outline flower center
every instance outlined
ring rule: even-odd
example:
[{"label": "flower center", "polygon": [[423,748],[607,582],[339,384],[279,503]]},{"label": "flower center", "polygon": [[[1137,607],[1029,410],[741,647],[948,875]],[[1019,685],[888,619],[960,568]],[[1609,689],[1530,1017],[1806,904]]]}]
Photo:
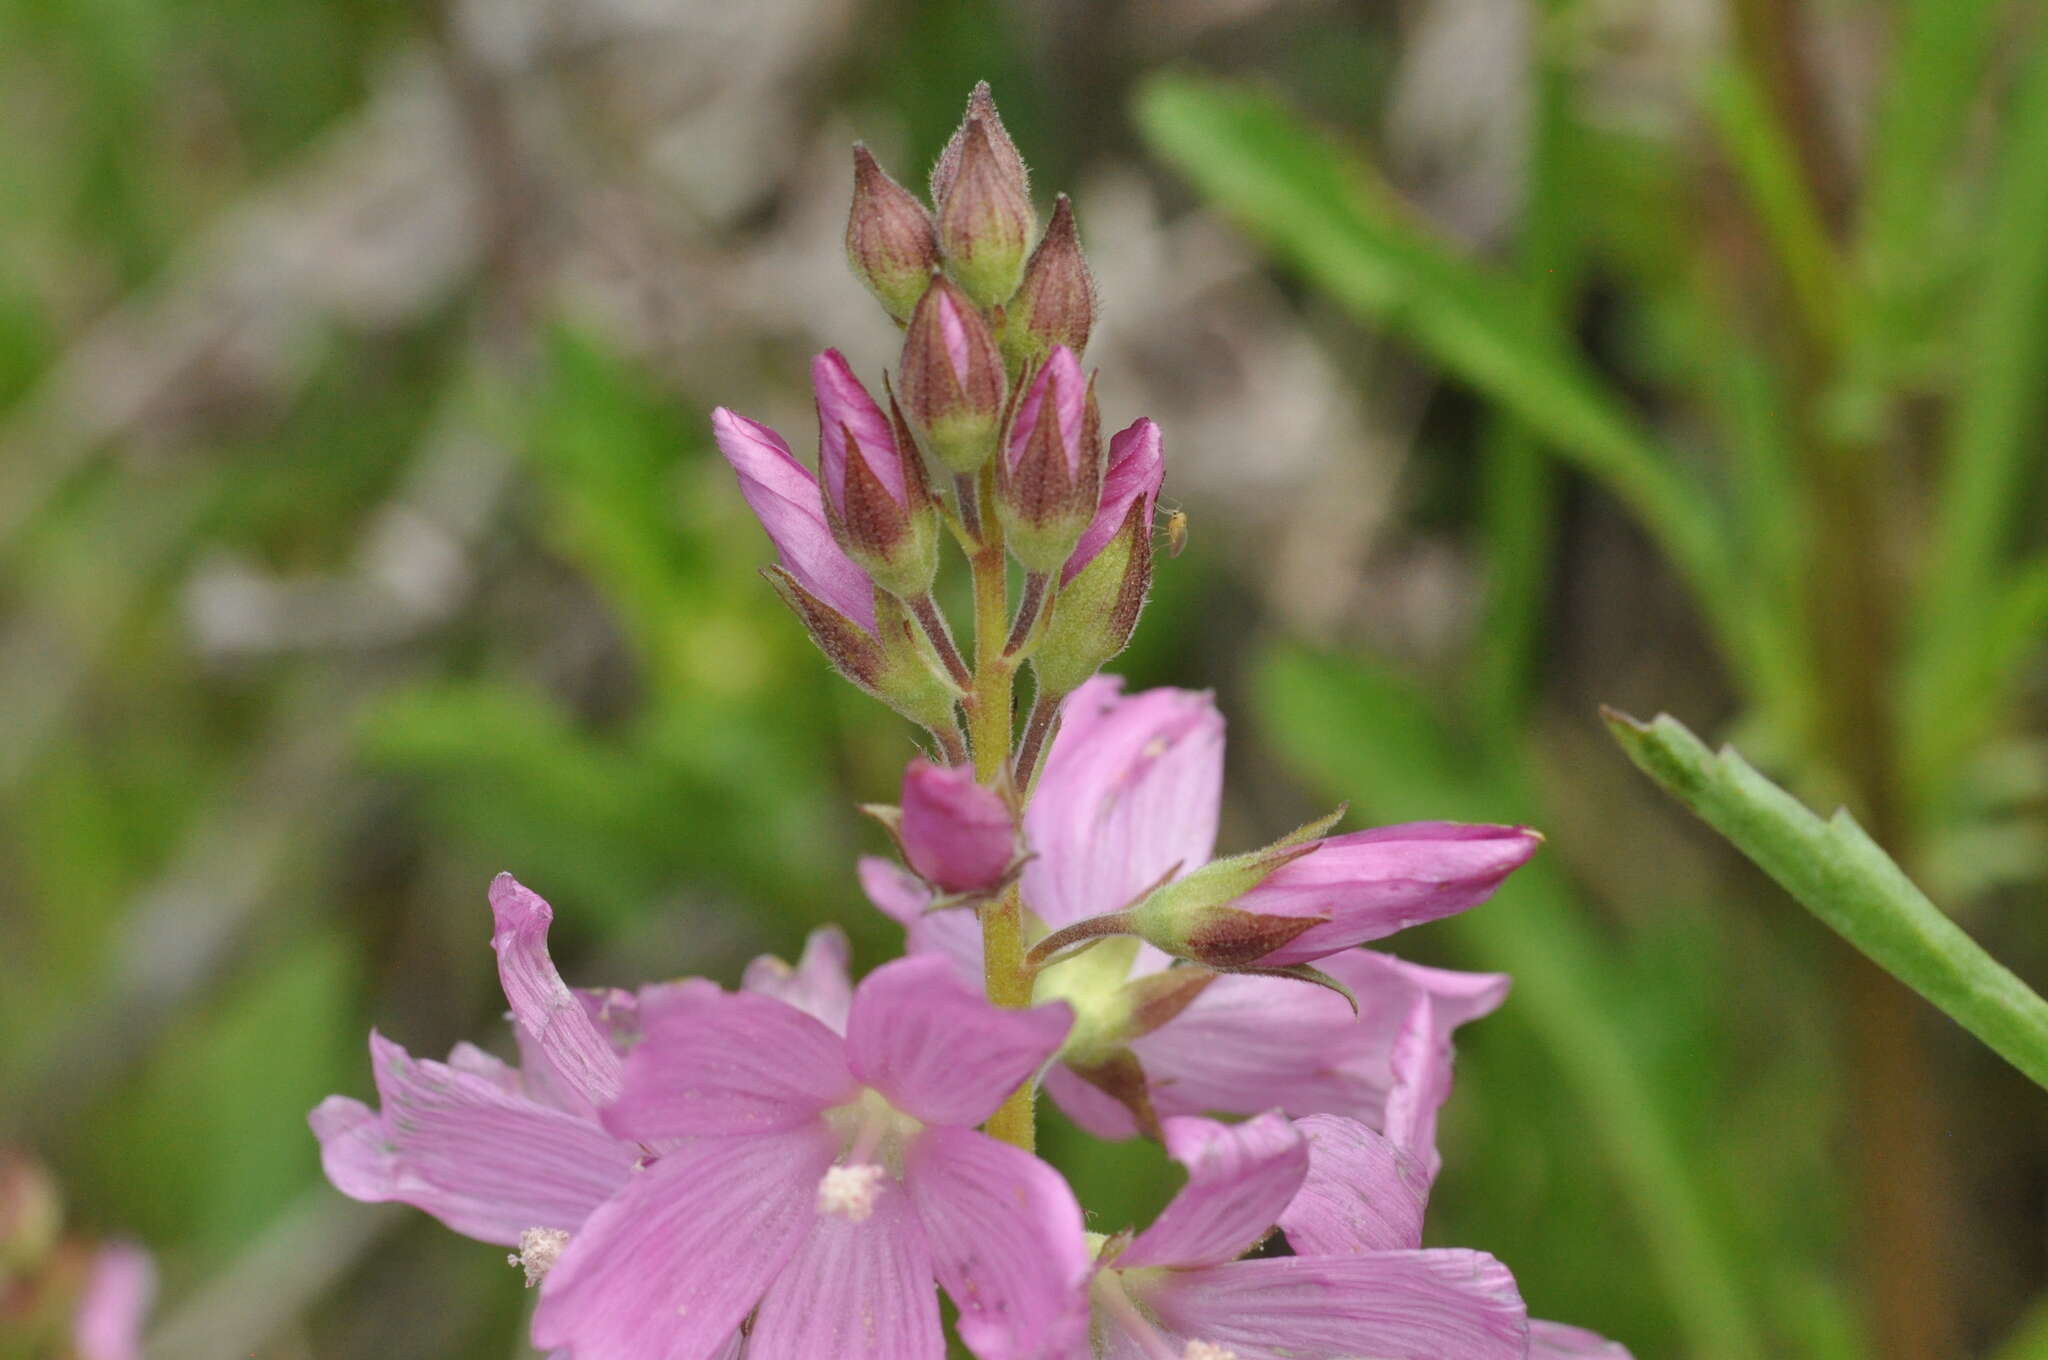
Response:
[{"label": "flower center", "polygon": [[1091,1284],[1091,1297],[1099,1319],[1128,1338],[1147,1360],[1238,1360],[1236,1353],[1219,1344],[1199,1339],[1191,1340],[1180,1346],[1163,1334],[1156,1321],[1136,1300],[1125,1286],[1125,1272],[1112,1268],[1099,1269]]},{"label": "flower center", "polygon": [[566,1231],[533,1226],[521,1232],[518,1252],[507,1256],[508,1264],[524,1269],[526,1287],[531,1288],[540,1283],[555,1264],[570,1241],[570,1234]]},{"label": "flower center", "polygon": [[825,1120],[840,1138],[842,1153],[819,1180],[816,1200],[818,1212],[840,1217],[857,1224],[868,1220],[889,1183],[903,1172],[903,1143],[923,1126],[892,1106],[878,1092],[866,1088],[854,1100],[825,1112]]}]

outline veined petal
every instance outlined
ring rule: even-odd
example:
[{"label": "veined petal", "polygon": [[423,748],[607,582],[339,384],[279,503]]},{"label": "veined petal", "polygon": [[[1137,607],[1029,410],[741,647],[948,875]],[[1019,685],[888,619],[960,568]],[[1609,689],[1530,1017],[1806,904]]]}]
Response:
[{"label": "veined petal", "polygon": [[1189,1170],[1189,1181],[1148,1228],[1138,1235],[1117,1259],[1118,1268],[1161,1266],[1184,1267],[1212,1265],[1235,1260],[1270,1234],[1307,1174],[1310,1154],[1304,1137],[1279,1112],[1270,1112],[1235,1126],[1186,1116],[1163,1121],[1167,1152]]},{"label": "veined petal", "polygon": [[1296,1117],[1314,1113],[1344,1114],[1382,1128],[1397,1079],[1392,1052],[1423,995],[1429,997],[1433,1039],[1447,1050],[1453,1027],[1496,1008],[1507,992],[1507,977],[1422,968],[1382,954],[1355,949],[1325,958],[1317,965],[1350,988],[1360,1004],[1356,1015],[1341,996],[1294,980],[1238,976],[1219,977],[1171,1023],[1131,1044],[1154,1084],[1154,1104],[1161,1115],[1209,1112],[1247,1113],[1277,1107]]},{"label": "veined petal", "polygon": [[1236,1353],[1240,1360],[1293,1360],[1297,1357],[1369,1356],[1376,1360],[1524,1360],[1528,1331],[1525,1309],[1508,1270],[1490,1256],[1461,1250],[1380,1253],[1369,1257],[1326,1258],[1304,1257],[1242,1261],[1173,1273],[1144,1293],[1141,1300],[1159,1316],[1163,1330],[1181,1342],[1204,1341]]},{"label": "veined petal", "polygon": [[934,1126],[909,1141],[904,1178],[929,1245],[937,1278],[959,1309],[958,1331],[980,1360],[1033,1360],[1042,1355],[1063,1356],[1086,1335],[1085,1283],[1092,1270],[1078,1205],[1060,1173],[1030,1154],[971,1130]]},{"label": "veined petal", "polygon": [[858,863],[858,875],[865,893],[877,908],[904,926],[907,934],[906,951],[911,954],[935,954],[951,960],[960,979],[978,987],[984,974],[981,934],[978,916],[972,909],[927,911],[934,896],[924,883],[900,865],[879,856],[863,856]]},{"label": "veined petal", "polygon": [[1627,1348],[1587,1330],[1547,1321],[1531,1320],[1528,1360],[1633,1360]]},{"label": "veined petal", "polygon": [[821,1021],[835,1032],[844,1033],[853,987],[848,973],[850,946],[845,932],[837,926],[823,926],[811,932],[795,968],[771,955],[758,956],[746,967],[742,985],[744,990],[776,998]]},{"label": "veined petal", "polygon": [[717,445],[739,478],[742,495],[774,543],[782,566],[810,593],[872,634],[876,627],[872,583],[833,538],[824,513],[822,495],[817,481],[775,430],[720,407],[711,417]]},{"label": "veined petal", "polygon": [[[813,358],[812,375],[821,435],[820,474],[827,495],[843,512],[848,457],[860,456],[887,492],[899,505],[908,504],[901,453],[896,446],[894,428],[840,352],[830,348]],[[849,433],[858,449],[847,447]]]},{"label": "veined petal", "polygon": [[643,1037],[627,1060],[621,1099],[602,1113],[605,1125],[621,1137],[650,1141],[681,1137],[763,1133],[807,1124],[826,1108],[850,1098],[854,1090],[841,1038],[820,1021],[782,1001],[755,993],[725,993],[706,981],[694,980],[647,989],[640,1002]]},{"label": "veined petal", "polygon": [[495,923],[492,945],[497,954],[500,980],[514,1017],[569,1088],[596,1107],[615,1099],[619,1092],[621,1061],[606,1034],[594,1023],[581,1000],[566,986],[548,954],[547,937],[552,920],[551,906],[506,872],[494,878],[489,895]]},{"label": "veined petal", "polygon": [[589,1217],[544,1281],[531,1332],[535,1345],[567,1347],[576,1355],[621,1360],[695,1360],[718,1353],[792,1257],[816,1218],[816,1183],[835,1155],[835,1141],[820,1121],[766,1135],[703,1139],[681,1147],[633,1178],[628,1187]]},{"label": "veined petal", "polygon": [[1220,805],[1224,723],[1209,694],[1160,688],[1123,697],[1119,676],[1094,677],[1068,696],[1025,821],[1026,842],[1033,855],[1021,877],[1024,901],[1052,928],[1120,909],[1177,867],[1183,872],[1202,866],[1212,854]]},{"label": "veined petal", "polygon": [[371,1034],[373,1070],[383,1108],[381,1114],[345,1097],[331,1097],[309,1115],[328,1177],[345,1195],[368,1202],[399,1201],[424,1210],[463,1235],[502,1245],[516,1245],[522,1231],[536,1226],[570,1230],[627,1181],[636,1153],[595,1124],[522,1097],[485,1076],[409,1056],[400,1046]]},{"label": "veined petal", "polygon": [[1110,439],[1107,465],[1095,516],[1082,534],[1061,573],[1062,585],[1071,581],[1119,530],[1134,500],[1145,500],[1147,525],[1163,482],[1164,469],[1159,428],[1153,421],[1143,417]]},{"label": "veined petal", "polygon": [[764,1297],[748,1343],[748,1360],[819,1360],[823,1357],[871,1356],[881,1360],[939,1360],[945,1353],[930,1253],[912,1204],[900,1185],[888,1183],[867,1218],[857,1222],[836,1214],[817,1214],[805,1239]]},{"label": "veined petal", "polygon": [[1063,1001],[1019,1011],[1000,1008],[960,981],[947,959],[925,956],[897,960],[873,972],[856,990],[845,1040],[848,1064],[860,1082],[881,1092],[896,1107],[928,1124],[968,1126],[982,1122],[1056,1051],[1072,1025],[1072,1011]]},{"label": "veined petal", "polygon": [[1313,1115],[1295,1122],[1310,1146],[1307,1178],[1278,1220],[1296,1254],[1304,1256],[1339,1256],[1419,1248],[1431,1179],[1428,1171],[1389,1139],[1355,1120],[1329,1115]]}]

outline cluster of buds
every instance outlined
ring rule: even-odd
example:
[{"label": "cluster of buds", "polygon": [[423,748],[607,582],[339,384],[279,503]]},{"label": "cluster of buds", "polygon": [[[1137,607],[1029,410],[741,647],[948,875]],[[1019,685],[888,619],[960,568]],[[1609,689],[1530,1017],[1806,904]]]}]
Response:
[{"label": "cluster of buds", "polygon": [[769,577],[840,673],[930,731],[949,764],[965,759],[954,706],[970,699],[974,679],[932,594],[948,529],[982,573],[999,570],[1005,552],[1023,568],[1024,587],[1002,662],[1034,667],[1041,727],[1071,692],[1126,646],[1150,588],[1152,519],[1163,475],[1158,428],[1142,418],[1105,442],[1094,380],[1081,366],[1097,304],[1070,201],[1060,196],[1041,235],[1025,166],[984,83],[933,170],[930,207],[889,176],[865,146],[854,149],[854,193],[845,242],[852,270],[905,332],[900,359],[879,403],[837,351],[825,351],[812,365],[820,436],[817,473],[806,470],[774,431],[721,409],[713,420],[719,443],[781,555]]}]

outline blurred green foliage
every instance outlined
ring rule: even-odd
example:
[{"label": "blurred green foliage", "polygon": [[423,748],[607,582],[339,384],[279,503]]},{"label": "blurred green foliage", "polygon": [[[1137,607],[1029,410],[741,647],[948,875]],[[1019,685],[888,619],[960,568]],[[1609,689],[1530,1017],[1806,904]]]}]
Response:
[{"label": "blurred green foliage", "polygon": [[[1065,34],[1033,11],[893,0],[840,14],[838,47],[785,80],[783,112],[904,134],[913,166],[937,147],[973,79],[989,77],[1048,191],[1120,163],[1194,189],[1269,252],[1333,355],[1354,357],[1353,326],[1398,338],[1447,378],[1403,489],[1484,582],[1467,645],[1429,664],[1372,654],[1360,637],[1286,637],[1255,560],[1227,549],[1235,506],[1190,500],[1194,548],[1169,564],[1125,670],[1137,682],[1219,687],[1233,719],[1231,818],[1278,831],[1311,800],[1351,798],[1362,818],[1528,819],[1551,834],[1548,853],[1483,912],[1402,939],[1418,959],[1516,974],[1510,1005],[1466,1034],[1431,1235],[1507,1259],[1539,1313],[1603,1329],[1650,1357],[1883,1356],[1857,1293],[1853,1102],[1833,941],[1670,819],[1598,737],[1594,702],[1694,704],[1810,797],[1857,797],[1831,717],[1847,696],[1824,579],[1874,538],[1898,637],[1872,671],[1901,858],[2023,975],[2044,965],[2039,650],[2048,596],[2042,537],[2042,366],[2048,339],[2048,54],[2037,13],[1987,0],[1871,5],[1890,36],[1874,78],[1849,233],[1753,47],[1686,55],[1672,78],[1686,133],[1601,113],[1601,77],[1625,58],[1587,15],[1553,6],[1531,36],[1519,204],[1505,242],[1463,246],[1411,206],[1384,167],[1382,119],[1408,40],[1396,18],[1281,6],[1237,23],[1132,8]],[[909,736],[830,675],[754,573],[767,550],[706,435],[714,379],[674,372],[487,260],[374,324],[327,315],[194,357],[163,404],[121,421],[127,372],[91,368],[107,333],[177,290],[247,204],[316,158],[397,66],[431,61],[447,16],[325,0],[0,0],[0,464],[0,957],[0,1130],[55,1164],[80,1227],[141,1235],[162,1259],[171,1340],[231,1334],[267,1357],[516,1355],[522,1297],[495,1253],[412,1216],[360,1212],[323,1188],[303,1113],[325,1092],[367,1093],[363,1037],[372,1024],[422,1053],[495,1031],[483,887],[509,867],[557,905],[557,953],[574,981],[625,983],[690,970],[729,980],[755,951],[794,955],[812,926],[845,923],[866,969],[898,946],[848,872],[881,839],[851,805],[888,796]],[[1957,1161],[1949,1208],[1970,1279],[1945,1280],[1972,1354],[2041,1355],[2039,1198],[2048,1110],[1956,1035],[1930,1036]],[[202,582],[225,561],[289,580],[355,580],[392,510],[430,501],[450,474],[474,513],[459,603],[385,629],[241,650],[206,643]],[[1156,1148],[1096,1146],[1053,1118],[1045,1141],[1106,1230],[1153,1213],[1174,1182]],[[1587,552],[1593,530],[1624,515],[1682,584],[1684,602],[1601,593],[1650,559]],[[719,372],[761,366],[795,391],[802,348],[774,332]],[[1840,523],[1842,477],[1877,501],[1875,524]],[[496,455],[444,457],[447,428],[483,433]],[[591,91],[575,107],[598,126],[634,99]],[[279,630],[322,617],[312,595],[285,597]],[[1155,73],[1171,63],[1254,81]]]}]

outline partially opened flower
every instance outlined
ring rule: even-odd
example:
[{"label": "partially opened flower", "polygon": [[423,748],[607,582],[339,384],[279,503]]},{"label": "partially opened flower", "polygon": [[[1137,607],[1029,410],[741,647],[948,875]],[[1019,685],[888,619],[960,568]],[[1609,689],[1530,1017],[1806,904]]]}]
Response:
[{"label": "partially opened flower", "polygon": [[903,783],[898,833],[908,864],[933,886],[946,893],[968,893],[987,890],[1002,882],[1017,856],[1017,833],[1009,806],[997,792],[976,782],[970,766],[936,766],[919,757],[908,766]]},{"label": "partially opened flower", "polygon": [[712,425],[718,447],[739,478],[742,495],[776,546],[781,566],[797,586],[870,633],[875,630],[874,584],[841,548],[828,525],[818,482],[774,429],[721,407],[713,412]]},{"label": "partially opened flower", "polygon": [[[1357,1010],[1335,993],[1285,978],[1221,974],[1174,963],[1162,952],[1128,938],[1108,940],[1039,974],[1038,995],[1065,999],[1076,1009],[1076,1025],[1045,1087],[1074,1119],[1101,1137],[1128,1137],[1140,1130],[1138,1106],[1157,1114],[1250,1113],[1278,1107],[1292,1114],[1341,1113],[1383,1128],[1390,1118],[1432,1118],[1448,1087],[1453,1029],[1498,1007],[1508,991],[1507,977],[1429,969],[1365,950],[1344,951],[1319,965],[1354,994]],[[1223,719],[1206,693],[1162,688],[1124,696],[1119,679],[1104,675],[1070,696],[1024,824],[1028,858],[1021,879],[1022,898],[1042,929],[1054,929],[1125,906],[1167,875],[1208,861],[1217,830],[1223,767]],[[981,977],[979,929],[969,912],[926,913],[930,891],[895,865],[872,857],[861,863],[862,884],[875,904],[907,926],[912,950],[951,957],[963,979]]]},{"label": "partially opened flower", "polygon": [[1060,1347],[1076,1323],[1070,1306],[1087,1267],[1078,1207],[1060,1175],[1032,1156],[973,1129],[1056,1051],[1071,1021],[1065,1006],[1002,1012],[953,977],[943,959],[906,959],[881,967],[854,991],[844,1036],[779,1000],[691,982],[649,989],[640,998],[641,1041],[625,1062],[622,1096],[602,1116],[618,1138],[670,1148],[584,1223],[544,1283],[533,1339],[606,1360],[687,1360],[716,1352],[749,1316],[749,1360],[795,1360],[859,1354],[913,1360],[944,1355],[934,1280],[958,1305],[960,1335],[985,1360],[1030,1357]]},{"label": "partially opened flower", "polygon": [[1526,1313],[1510,1273],[1492,1257],[1468,1250],[1399,1248],[1342,1254],[1240,1259],[1270,1235],[1304,1183],[1311,1161],[1304,1137],[1278,1113],[1233,1126],[1187,1117],[1165,1122],[1166,1147],[1189,1171],[1188,1183],[1150,1226],[1126,1244],[1106,1240],[1090,1288],[1092,1354],[1104,1360],[1290,1360],[1295,1357],[1372,1357],[1376,1360],[1524,1360],[1528,1342]]}]

